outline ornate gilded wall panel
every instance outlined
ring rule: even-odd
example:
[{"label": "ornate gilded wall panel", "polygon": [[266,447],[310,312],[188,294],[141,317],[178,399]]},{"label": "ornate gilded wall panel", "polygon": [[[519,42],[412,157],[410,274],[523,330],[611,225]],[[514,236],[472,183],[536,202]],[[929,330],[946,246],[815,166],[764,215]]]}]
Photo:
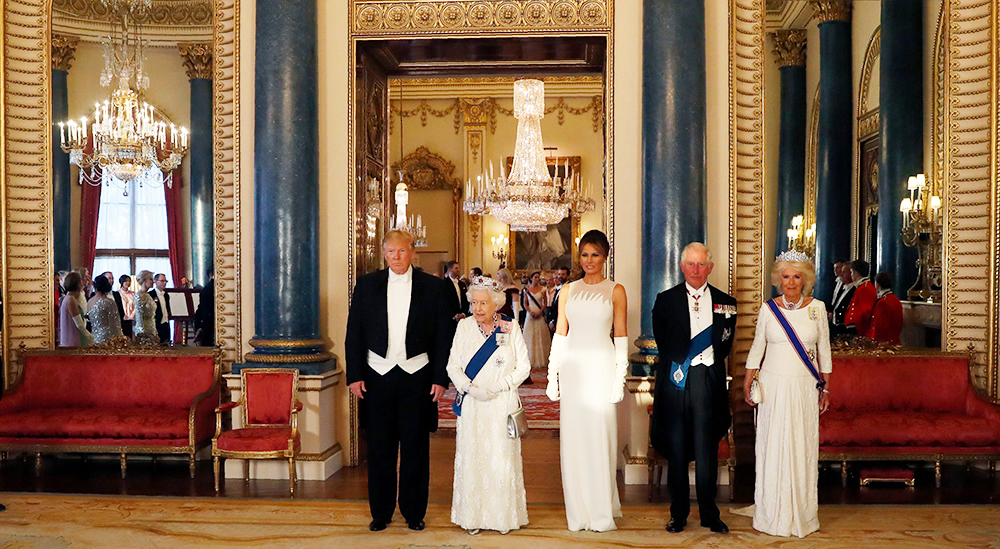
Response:
[{"label": "ornate gilded wall panel", "polygon": [[997,95],[998,3],[978,0],[947,0],[945,16],[946,36],[944,139],[946,145],[944,179],[946,217],[945,240],[945,287],[944,334],[947,350],[973,350],[977,366],[973,372],[975,383],[997,399],[998,332],[998,261],[1000,257],[998,228],[997,143]]},{"label": "ornate gilded wall panel", "polygon": [[[765,153],[763,103],[765,48],[764,0],[730,0],[729,45],[730,56],[729,69],[730,176],[731,186],[730,209],[730,292],[738,301],[739,313],[731,366],[733,401],[741,402],[746,359],[753,340],[756,317],[768,288],[764,267],[767,263],[764,246],[764,157]],[[737,426],[752,425],[752,412],[744,405],[737,406],[734,421]]]},{"label": "ornate gilded wall panel", "polygon": [[818,135],[820,87],[817,83],[811,105],[807,133],[806,160],[806,179],[804,196],[806,203],[804,207],[805,226],[811,226],[815,221],[817,189],[818,178],[817,171]]}]

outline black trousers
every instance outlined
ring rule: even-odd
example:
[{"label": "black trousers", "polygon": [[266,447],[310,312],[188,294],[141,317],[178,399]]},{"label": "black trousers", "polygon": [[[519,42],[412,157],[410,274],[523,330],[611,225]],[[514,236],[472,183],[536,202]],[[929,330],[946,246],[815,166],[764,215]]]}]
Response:
[{"label": "black trousers", "polygon": [[671,497],[670,517],[685,521],[690,511],[690,489],[688,473],[688,465],[693,454],[696,471],[696,490],[701,522],[706,523],[719,519],[720,513],[716,503],[718,468],[718,452],[719,440],[713,433],[712,422],[713,400],[711,379],[708,374],[708,366],[690,366],[685,387],[682,391],[671,384],[667,389],[682,392],[684,396],[671,400],[674,404],[668,415],[671,454],[666,456],[668,463],[668,487]]},{"label": "black trousers", "polygon": [[156,326],[158,335],[160,339],[160,345],[168,345],[171,343],[170,338],[170,331],[169,322],[164,322],[162,323],[157,323]]},{"label": "black trousers", "polygon": [[364,403],[368,450],[367,471],[370,510],[373,520],[389,523],[393,517],[397,499],[397,457],[399,465],[399,478],[398,499],[400,512],[409,524],[423,520],[427,511],[429,479],[429,437],[427,413],[429,409],[431,381],[430,374],[431,368],[429,364],[415,374],[409,374],[396,366],[383,377],[371,370],[367,371]]}]

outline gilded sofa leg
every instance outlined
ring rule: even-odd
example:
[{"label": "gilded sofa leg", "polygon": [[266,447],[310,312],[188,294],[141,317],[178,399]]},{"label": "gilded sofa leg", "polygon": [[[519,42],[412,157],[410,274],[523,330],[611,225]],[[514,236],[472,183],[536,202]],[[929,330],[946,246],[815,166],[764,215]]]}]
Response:
[{"label": "gilded sofa leg", "polygon": [[654,489],[656,476],[655,475],[656,466],[654,460],[648,456],[647,470],[648,472],[647,480],[648,486],[648,501],[652,501],[653,497],[653,491]]},{"label": "gilded sofa leg", "polygon": [[841,475],[842,487],[846,487],[848,478],[848,469],[847,471],[848,464],[847,460],[842,460],[841,467]]},{"label": "gilded sofa leg", "polygon": [[195,454],[191,453],[189,456],[189,470],[190,478],[193,479],[195,478],[196,465]]},{"label": "gilded sofa leg", "polygon": [[244,479],[246,484],[249,484],[250,476],[250,463],[248,459],[244,459],[243,461]]},{"label": "gilded sofa leg", "polygon": [[220,474],[220,465],[218,456],[214,456],[213,459],[214,483],[215,491],[218,494],[220,490],[220,482],[219,478]]},{"label": "gilded sofa leg", "polygon": [[289,468],[290,491],[290,495],[294,495],[295,490],[296,478],[296,470],[294,457],[288,458]]},{"label": "gilded sofa leg", "polygon": [[940,489],[941,486],[941,460],[936,460],[935,463],[935,486]]},{"label": "gilded sofa leg", "polygon": [[995,460],[991,460],[988,462],[991,478],[995,475],[996,471],[996,467],[997,461]]},{"label": "gilded sofa leg", "polygon": [[127,463],[126,458],[126,453],[122,452],[120,455],[121,478],[124,479],[126,478],[126,467]]},{"label": "gilded sofa leg", "polygon": [[37,478],[40,474],[42,463],[42,455],[40,452],[36,452],[35,461],[35,475]]}]

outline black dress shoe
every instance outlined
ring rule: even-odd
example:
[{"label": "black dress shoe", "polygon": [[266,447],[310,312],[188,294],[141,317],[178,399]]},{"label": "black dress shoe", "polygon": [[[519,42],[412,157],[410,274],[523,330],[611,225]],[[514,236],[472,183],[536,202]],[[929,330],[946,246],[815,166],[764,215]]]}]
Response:
[{"label": "black dress shoe", "polygon": [[720,519],[716,519],[708,523],[702,523],[702,526],[709,528],[712,532],[716,533],[725,534],[729,533],[729,529],[727,525]]},{"label": "black dress shoe", "polygon": [[668,522],[666,526],[666,531],[670,533],[680,533],[684,531],[686,525],[686,521],[671,518]]},{"label": "black dress shoe", "polygon": [[369,528],[371,532],[376,532],[385,530],[388,526],[388,522],[385,522],[377,520],[372,520],[370,523]]},{"label": "black dress shoe", "polygon": [[5,511],[6,509],[6,507],[4,505],[0,504],[0,511]]},{"label": "black dress shoe", "polygon": [[422,519],[421,521],[408,523],[408,529],[415,531],[421,531],[425,529],[425,523]]}]

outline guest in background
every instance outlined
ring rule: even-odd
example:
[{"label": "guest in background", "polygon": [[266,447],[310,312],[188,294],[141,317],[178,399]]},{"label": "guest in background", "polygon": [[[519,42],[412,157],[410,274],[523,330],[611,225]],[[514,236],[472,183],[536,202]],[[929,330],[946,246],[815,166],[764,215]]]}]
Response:
[{"label": "guest in background", "polygon": [[67,292],[64,285],[64,281],[66,276],[71,271],[61,270],[57,274],[57,278],[58,286],[57,291],[60,297],[64,296]]},{"label": "guest in background", "polygon": [[862,260],[857,260],[851,263],[851,274],[855,289],[848,311],[845,317],[845,323],[848,329],[854,328],[854,333],[860,335],[866,335],[870,327],[872,310],[877,299],[877,291],[868,278],[869,274],[869,264]]},{"label": "guest in background", "polygon": [[846,317],[856,289],[854,285],[850,263],[845,262],[841,265],[840,272],[841,290],[835,294],[835,300],[833,304],[833,313],[831,325],[831,339],[845,335],[857,335],[853,328],[848,328],[845,322]]},{"label": "guest in background", "polygon": [[[131,334],[125,331],[125,314],[124,303],[120,294],[116,291],[111,291],[110,296],[115,301],[123,334],[131,338]],[[101,276],[106,277],[113,287],[115,281],[113,273],[110,271],[105,271]]]},{"label": "guest in background", "polygon": [[826,304],[828,315],[828,319],[832,321],[833,317],[834,305],[838,299],[839,295],[845,290],[844,280],[842,274],[842,270],[847,264],[846,260],[842,259],[839,259],[834,262],[833,269],[835,284],[833,293],[830,302]]},{"label": "guest in background", "polygon": [[130,275],[124,274],[119,277],[119,290],[115,293],[116,297],[116,301],[120,301],[123,315],[121,323],[123,334],[130,339],[134,336],[133,328],[135,317],[135,292],[130,290],[132,281]]},{"label": "guest in background", "polygon": [[546,290],[546,304],[547,302],[546,312],[551,307],[554,302],[555,297],[557,293],[557,287],[558,279],[555,273],[545,278],[544,283]]},{"label": "guest in background", "polygon": [[457,322],[468,316],[469,304],[467,296],[467,284],[459,279],[462,276],[460,264],[456,261],[450,261],[445,264],[445,280],[451,285],[456,296],[456,307],[460,312],[454,316]]},{"label": "guest in background", "polygon": [[123,334],[119,312],[119,306],[110,296],[112,285],[106,276],[101,276],[95,279],[95,294],[91,300],[92,304],[87,315],[90,320],[95,344],[107,343],[116,338],[121,338]]},{"label": "guest in background", "polygon": [[[761,307],[756,324],[755,337],[746,362],[748,373],[756,370],[762,397],[758,404],[751,399],[753,375],[746,375],[744,385],[745,400],[750,406],[758,408],[756,435],[756,477],[753,528],[770,535],[803,537],[819,529],[817,486],[818,482],[819,416],[830,408],[829,382],[832,371],[831,351],[824,303],[810,297],[815,280],[814,266],[802,252],[786,252],[778,257],[772,272],[772,283],[779,288],[780,296]],[[787,332],[781,321],[789,324]]]},{"label": "guest in background", "polygon": [[169,297],[165,291],[168,280],[164,274],[159,273],[154,276],[155,288],[148,292],[153,299],[156,305],[155,319],[156,323],[156,329],[161,345],[170,345],[170,333],[169,320],[171,313]]},{"label": "guest in background", "polygon": [[550,332],[554,334],[558,317],[559,302],[558,298],[559,292],[568,281],[570,274],[569,268],[565,267],[560,267],[554,275],[556,283],[555,290],[546,310],[546,320],[549,326]]},{"label": "guest in background", "polygon": [[545,287],[541,286],[541,272],[535,271],[529,277],[529,285],[521,292],[520,305],[526,312],[523,331],[529,354],[531,364],[533,368],[543,368],[547,366],[551,345],[551,335],[544,317],[544,313],[547,302]]},{"label": "guest in background", "polygon": [[483,276],[483,272],[481,268],[477,267],[473,267],[469,270],[468,277],[470,281],[476,277],[479,277]]},{"label": "guest in background", "polygon": [[80,274],[82,282],[81,291],[85,301],[93,295],[93,281],[88,268],[84,267],[80,267],[77,271]]},{"label": "guest in background", "polygon": [[873,308],[871,325],[866,336],[872,339],[894,345],[900,345],[900,335],[903,323],[903,310],[901,302],[892,291],[892,275],[887,271],[880,271],[875,278],[875,286],[878,296]]},{"label": "guest in background", "polygon": [[135,293],[135,310],[134,339],[137,343],[157,345],[161,342],[158,333],[156,318],[158,306],[151,293],[154,282],[153,272],[144,270],[137,274],[138,289]]},{"label": "guest in background", "polygon": [[186,277],[182,277],[180,283],[179,288],[190,289],[192,288],[192,285],[190,281]]},{"label": "guest in background", "polygon": [[82,276],[77,272],[71,272],[66,275],[64,282],[67,293],[62,299],[59,310],[59,346],[64,347],[77,347],[89,345],[93,340],[92,336],[86,328],[84,317],[84,306],[81,306],[81,302],[86,303],[83,299],[82,292]]},{"label": "guest in background", "polygon": [[507,299],[500,282],[484,277],[473,277],[468,292],[473,315],[459,322],[451,348],[447,371],[459,394],[459,400],[453,407],[458,413],[451,521],[474,535],[484,528],[507,533],[528,523],[522,466],[520,438],[511,438],[507,432],[507,417],[521,406],[516,390],[531,372],[528,351],[519,328],[511,317],[498,315],[498,309]]},{"label": "guest in background", "polygon": [[215,345],[215,316],[214,293],[214,271],[209,269],[206,273],[208,280],[207,284],[201,289],[199,303],[196,313],[195,323],[196,333],[195,338],[198,345],[207,347],[211,347]]},{"label": "guest in background", "polygon": [[502,286],[505,296],[505,302],[498,310],[499,313],[514,319],[518,319],[519,301],[520,290],[514,282],[513,277],[508,269],[502,267],[497,274],[497,279]]},{"label": "guest in background", "polygon": [[61,270],[56,273],[54,282],[56,287],[54,294],[54,308],[55,314],[54,319],[55,321],[54,328],[56,339],[56,346],[60,346],[59,340],[60,332],[60,308],[62,299],[67,293],[64,286],[64,280],[69,271]]}]

